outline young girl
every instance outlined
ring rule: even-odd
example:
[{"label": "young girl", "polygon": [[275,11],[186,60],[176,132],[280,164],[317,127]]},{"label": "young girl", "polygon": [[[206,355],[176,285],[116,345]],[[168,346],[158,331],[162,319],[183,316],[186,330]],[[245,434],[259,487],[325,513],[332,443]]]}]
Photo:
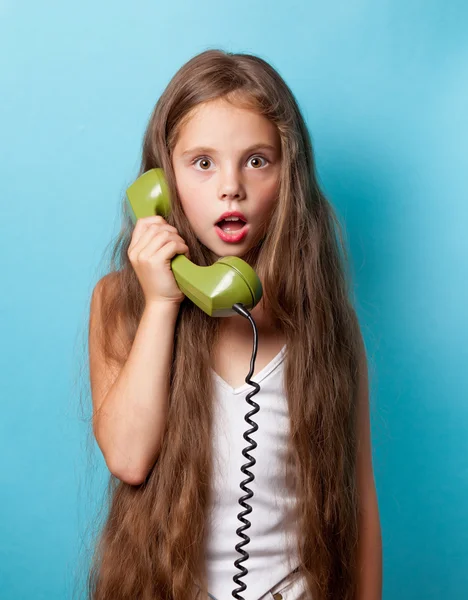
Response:
[{"label": "young girl", "polygon": [[[140,174],[158,166],[164,170],[171,195],[172,211],[168,217],[152,216],[139,219],[134,227],[124,203],[124,226],[114,248],[112,269],[94,288],[90,309],[89,350],[94,435],[111,473],[109,514],[98,543],[89,578],[89,597],[96,600],[185,600],[234,597],[250,600],[355,600],[380,599],[380,531],[371,457],[366,357],[345,268],[346,252],[337,218],[318,185],[309,134],[293,94],[274,68],[258,57],[209,49],[193,58],[176,73],[157,103],[145,133]],[[239,315],[226,318],[211,318],[181,293],[170,268],[171,258],[183,253],[198,265],[209,266],[221,256],[239,256],[253,267],[262,282],[263,298],[251,311],[258,329],[258,349],[253,378],[260,386],[256,424],[252,489],[247,568],[245,592],[235,583],[238,535],[242,472],[246,412],[251,410],[244,397],[254,389],[245,381],[252,353],[253,333],[250,321]],[[239,212],[244,223],[220,222],[225,212]]]}]

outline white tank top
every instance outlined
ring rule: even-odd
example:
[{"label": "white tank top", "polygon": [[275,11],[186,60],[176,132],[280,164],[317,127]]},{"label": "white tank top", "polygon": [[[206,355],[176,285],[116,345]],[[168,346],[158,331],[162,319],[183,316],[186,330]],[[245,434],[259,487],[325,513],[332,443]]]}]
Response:
[{"label": "white tank top", "polygon": [[[247,600],[257,600],[296,567],[300,564],[295,549],[296,533],[295,498],[285,485],[285,466],[287,442],[289,431],[289,414],[286,396],[283,386],[283,372],[286,344],[277,356],[256,375],[251,379],[260,385],[260,391],[251,398],[260,405],[260,410],[250,418],[260,426],[250,437],[259,445],[249,453],[257,460],[250,470],[256,478],[247,486],[253,491],[253,497],[246,502],[252,506],[252,512],[246,516],[252,525],[244,531],[250,538],[250,542],[242,548],[249,553],[249,558],[241,563],[249,572],[239,580],[247,584],[247,590],[239,593]],[[247,383],[237,388],[232,388],[212,369],[215,382],[216,396],[214,418],[213,454],[214,470],[212,483],[213,502],[209,516],[206,558],[208,581],[208,592],[218,600],[224,600],[232,596],[232,591],[239,586],[233,580],[233,575],[242,573],[233,563],[242,556],[234,547],[243,540],[235,531],[243,524],[236,516],[244,509],[237,501],[244,494],[239,484],[248,477],[239,469],[249,461],[241,453],[248,443],[242,436],[250,427],[243,417],[253,409],[245,400],[245,395],[255,389]],[[288,550],[293,559],[288,562]]]}]

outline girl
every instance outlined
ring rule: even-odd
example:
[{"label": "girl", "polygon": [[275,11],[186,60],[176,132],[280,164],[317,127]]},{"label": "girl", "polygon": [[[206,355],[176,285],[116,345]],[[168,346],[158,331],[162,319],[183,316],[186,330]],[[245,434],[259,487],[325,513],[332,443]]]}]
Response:
[{"label": "girl", "polygon": [[[375,600],[380,597],[380,532],[371,458],[365,352],[344,266],[347,255],[337,218],[318,185],[309,134],[293,94],[274,68],[256,56],[208,50],[194,57],[177,72],[155,106],[144,139],[140,174],[158,166],[165,170],[173,209],[167,219],[157,216],[139,219],[134,229],[124,202],[124,224],[113,251],[113,269],[95,285],[90,308],[89,351],[94,434],[111,473],[109,514],[98,543],[89,578],[89,595],[94,600],[188,600],[207,597],[226,600],[238,586],[233,582],[237,552],[242,473],[246,404],[244,396],[254,388],[244,382],[252,352],[251,323],[239,315],[220,319],[209,317],[180,292],[169,265],[175,254],[185,254],[198,265],[208,266],[221,256],[238,255],[255,269],[263,285],[263,298],[251,312],[258,329],[258,352],[253,378],[261,384],[255,441],[252,491],[247,570],[241,581],[248,587],[238,598],[257,600],[312,598],[316,600]],[[224,212],[240,211],[246,224],[219,223]],[[243,227],[243,237],[228,232]]]}]

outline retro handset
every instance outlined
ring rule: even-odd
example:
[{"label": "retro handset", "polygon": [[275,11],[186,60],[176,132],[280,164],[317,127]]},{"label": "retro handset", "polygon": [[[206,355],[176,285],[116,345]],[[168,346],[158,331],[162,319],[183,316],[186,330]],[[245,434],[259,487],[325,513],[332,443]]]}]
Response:
[{"label": "retro handset", "polygon": [[[185,255],[181,254],[174,257],[171,263],[171,268],[177,283],[182,292],[201,309],[210,316],[218,317],[231,316],[239,312],[232,308],[236,303],[241,303],[248,309],[253,308],[260,300],[263,292],[261,282],[257,275],[250,265],[238,257],[232,256],[221,257],[213,265],[205,267],[196,265],[188,259]],[[140,176],[127,190],[127,198],[130,214],[135,225],[137,218],[151,216],[156,214],[166,217],[170,211],[170,198],[169,191],[163,169],[158,168],[149,170]]]},{"label": "retro handset", "polygon": [[[248,477],[239,484],[245,495],[238,500],[244,510],[238,514],[238,520],[244,524],[235,531],[243,540],[234,547],[242,556],[233,563],[242,572],[234,575],[233,580],[239,587],[232,592],[232,596],[238,600],[245,600],[239,593],[245,591],[247,587],[245,583],[238,580],[247,574],[248,570],[241,563],[246,561],[250,555],[242,548],[250,542],[250,538],[243,532],[252,525],[245,517],[252,512],[252,508],[247,502],[254,494],[246,485],[255,479],[249,468],[257,462],[248,452],[257,448],[257,443],[248,436],[258,430],[258,425],[249,418],[257,413],[261,407],[250,398],[259,392],[260,386],[252,380],[258,344],[258,332],[254,321],[248,309],[252,308],[261,300],[263,291],[260,279],[250,265],[238,257],[232,256],[221,257],[213,265],[204,267],[196,265],[181,253],[171,260],[171,269],[178,286],[185,295],[209,316],[218,317],[226,317],[238,314],[248,319],[253,327],[254,343],[249,372],[245,381],[255,388],[246,395],[246,400],[253,409],[245,415],[245,421],[252,427],[244,433],[243,437],[250,445],[243,449],[242,454],[249,461],[241,467],[241,472]],[[168,216],[171,206],[169,190],[164,172],[160,167],[144,172],[126,191],[127,205],[134,225],[138,218],[156,215]]]}]

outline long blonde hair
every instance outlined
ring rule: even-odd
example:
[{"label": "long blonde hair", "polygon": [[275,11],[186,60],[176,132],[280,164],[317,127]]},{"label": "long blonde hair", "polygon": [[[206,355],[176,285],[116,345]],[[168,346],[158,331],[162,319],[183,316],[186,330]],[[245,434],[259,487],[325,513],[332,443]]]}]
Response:
[{"label": "long blonde hair", "polygon": [[[210,49],[192,58],[176,73],[157,102],[144,137],[140,174],[154,167],[164,168],[172,198],[172,211],[167,219],[188,243],[193,262],[205,266],[213,262],[213,253],[198,241],[183,212],[176,188],[170,156],[181,127],[193,108],[200,103],[221,97],[258,111],[276,125],[281,139],[281,179],[277,204],[263,240],[243,258],[253,266],[262,281],[265,300],[287,344],[284,375],[290,418],[289,463],[294,469],[298,511],[297,548],[310,595],[315,600],[354,600],[357,573],[358,509],[355,468],[356,454],[356,402],[358,359],[358,322],[350,297],[347,253],[339,220],[319,187],[309,134],[295,97],[273,66],[257,56]],[[212,349],[219,331],[219,319],[210,318],[186,298],[181,305],[176,325],[171,369],[168,425],[159,456],[144,483],[136,487],[109,477],[107,518],[98,538],[88,580],[88,594],[94,600],[192,600],[197,582],[206,593],[206,578],[202,562],[210,495],[213,380],[210,371]],[[124,364],[143,311],[142,289],[126,254],[134,226],[122,201],[122,227],[113,247],[109,281],[101,300],[105,323],[103,344],[108,359]],[[124,344],[114,344],[116,331],[124,332]]]}]

